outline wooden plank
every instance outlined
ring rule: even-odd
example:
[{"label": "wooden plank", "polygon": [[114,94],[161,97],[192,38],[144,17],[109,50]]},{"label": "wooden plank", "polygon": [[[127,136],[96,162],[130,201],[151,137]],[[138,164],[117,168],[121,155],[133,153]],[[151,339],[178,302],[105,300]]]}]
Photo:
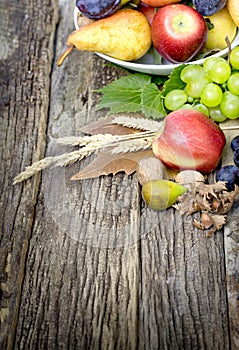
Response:
[{"label": "wooden plank", "polygon": [[[227,287],[228,305],[229,311],[230,327],[231,349],[235,350],[239,349],[239,239],[238,216],[239,205],[238,204],[238,198],[234,203],[233,207],[228,214],[227,219],[227,224],[224,231],[224,243],[225,257],[226,273]],[[230,146],[232,139],[238,135],[238,129],[233,130],[224,130],[226,136],[227,142],[227,146],[224,150],[223,154],[222,163],[224,166],[234,164],[233,159],[233,152]],[[232,127],[238,125],[238,120],[229,120],[224,122],[224,127]]]},{"label": "wooden plank", "polygon": [[[52,67],[54,37],[57,18],[57,2],[43,2],[39,4],[34,3],[10,6],[8,1],[1,2],[0,9],[4,19],[0,24],[4,44],[1,52],[3,64],[0,68],[1,86],[1,115],[3,122],[1,129],[1,177],[3,184],[1,203],[2,231],[0,235],[1,330],[0,348],[52,349],[56,348],[101,349],[230,349],[227,295],[225,283],[227,276],[228,290],[233,296],[233,304],[229,304],[231,334],[237,334],[236,302],[237,254],[230,254],[232,232],[238,232],[234,225],[238,207],[232,213],[232,221],[225,230],[227,274],[226,276],[223,237],[221,232],[207,239],[202,232],[193,228],[191,221],[183,221],[173,209],[156,213],[142,207],[139,188],[134,175],[128,178],[122,174],[116,176],[71,183],[70,179],[88,160],[65,169],[49,170],[22,185],[12,186],[13,177],[33,161],[43,157],[45,150],[47,155],[59,154],[69,149],[59,146],[55,138],[76,134],[81,126],[102,116],[103,112],[95,112],[95,104],[100,96],[92,91],[122,74],[118,69],[105,66],[103,61],[93,54],[73,52],[62,67],[56,69],[56,59],[63,50],[68,33],[73,29],[72,12],[74,4],[66,0],[60,0],[60,21],[57,29],[56,54]],[[6,40],[9,32],[13,35],[9,46]],[[232,338],[232,345],[237,344],[237,338]],[[48,144],[46,148],[46,127]],[[9,30],[10,23],[14,23],[13,27]]]},{"label": "wooden plank", "polygon": [[0,167],[1,189],[1,205],[0,209],[1,217],[0,249],[1,303],[0,319],[1,325],[0,348],[11,348],[14,336],[18,314],[18,308],[21,292],[21,285],[23,280],[28,240],[31,234],[31,228],[34,217],[34,208],[37,198],[39,183],[39,176],[23,186],[13,187],[13,179],[23,168],[34,160],[41,158],[44,154],[45,148],[45,131],[48,114],[50,77],[55,29],[57,20],[57,1],[27,1],[17,2],[2,0],[0,6],[0,13],[1,17],[0,30],[1,52],[0,79],[1,99],[0,103],[1,123],[1,135],[0,139],[1,157]]},{"label": "wooden plank", "polygon": [[226,275],[227,283],[228,303],[229,311],[230,327],[231,349],[235,350],[239,349],[239,229],[238,214],[239,206],[237,201],[234,205],[228,216],[228,223],[225,228],[224,234],[225,242]]},{"label": "wooden plank", "polygon": [[[43,209],[42,216],[31,242],[25,280],[16,340],[15,348],[47,348],[51,349],[57,347],[64,349],[94,349],[100,347],[104,349],[136,349],[137,333],[137,304],[138,276],[137,251],[135,245],[122,249],[108,249],[86,246],[66,235],[60,234],[54,224],[47,220]],[[48,225],[48,230],[44,229]]]},{"label": "wooden plank", "polygon": [[217,233],[214,237],[206,238],[202,231],[194,230],[190,218],[186,220],[180,217],[171,209],[158,214],[154,219],[155,227],[142,241],[141,250],[142,271],[139,314],[140,320],[140,349],[229,349],[230,341],[228,331],[227,299],[225,287],[225,275],[223,247],[223,236],[221,232]]},{"label": "wooden plank", "polygon": [[[61,348],[94,349],[100,347],[107,349],[137,349],[138,267],[138,218],[139,192],[136,180],[122,175],[78,182],[71,182],[70,178],[82,165],[76,164],[67,168],[44,171],[38,201],[35,212],[35,220],[28,252],[15,344],[15,348]],[[92,54],[73,52],[62,67],[58,68],[54,65],[52,75],[51,101],[49,110],[47,155],[56,155],[68,150],[56,143],[56,138],[76,134],[80,126],[100,117],[102,113],[95,113],[95,103],[99,95],[92,92],[117,74],[117,69],[102,66],[106,63]],[[72,30],[72,20],[69,15],[72,11],[72,5],[67,1],[60,1],[60,19],[55,53],[59,55],[65,46],[66,34]]]}]

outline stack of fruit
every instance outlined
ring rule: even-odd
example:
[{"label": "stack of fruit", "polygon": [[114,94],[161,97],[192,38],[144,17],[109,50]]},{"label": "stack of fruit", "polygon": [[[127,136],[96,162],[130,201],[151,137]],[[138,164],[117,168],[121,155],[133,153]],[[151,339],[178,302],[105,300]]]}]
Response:
[{"label": "stack of fruit", "polygon": [[59,66],[75,46],[79,50],[84,50],[102,53],[120,60],[133,61],[138,59],[146,54],[152,45],[165,60],[174,63],[188,62],[194,58],[200,53],[212,50],[220,50],[227,47],[228,42],[232,42],[236,34],[239,23],[239,7],[236,0],[195,0],[191,1],[169,0],[129,0],[107,0],[103,2],[99,0],[76,0],[76,6],[84,17],[91,19],[91,22],[70,34],[68,40],[68,47],[58,62]]},{"label": "stack of fruit", "polygon": [[[215,170],[219,164],[226,141],[225,135],[217,124],[228,118],[233,119],[239,118],[239,47],[231,49],[230,45],[237,33],[239,25],[239,11],[238,0],[195,0],[191,1],[169,0],[118,0],[77,0],[76,5],[82,15],[89,19],[89,22],[70,34],[68,38],[68,47],[58,61],[60,66],[73,48],[101,53],[124,61],[135,61],[144,55],[153,47],[166,62],[180,63],[179,87],[175,86],[169,90],[165,96],[163,90],[161,96],[166,113],[162,126],[152,142],[152,149],[155,157],[159,159],[166,167],[179,171],[188,169],[207,174]],[[170,207],[186,189],[167,181],[156,179],[156,183],[149,181],[143,185],[143,197],[148,205],[153,209],[161,209]],[[233,144],[234,157],[235,165],[221,168],[217,174],[216,180],[227,182],[227,191],[234,191],[234,184],[238,185],[239,171],[239,148]],[[210,56],[211,53],[222,50],[228,47],[228,59]],[[199,54],[206,58],[202,66],[192,64],[191,60],[196,58]],[[161,193],[168,200],[163,202],[161,197]],[[157,198],[155,202],[155,193]]]}]

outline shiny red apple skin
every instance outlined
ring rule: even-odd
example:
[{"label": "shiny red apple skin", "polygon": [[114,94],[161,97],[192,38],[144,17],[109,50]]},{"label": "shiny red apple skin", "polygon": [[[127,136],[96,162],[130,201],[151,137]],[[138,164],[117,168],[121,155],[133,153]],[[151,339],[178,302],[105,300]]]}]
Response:
[{"label": "shiny red apple skin", "polygon": [[179,170],[196,170],[202,173],[207,174],[213,171],[217,166],[222,155],[223,149],[226,143],[225,135],[218,125],[211,119],[200,112],[192,110],[179,110],[172,112],[166,116],[161,129],[160,129],[152,143],[152,148],[154,155],[158,158],[169,168]]},{"label": "shiny red apple skin", "polygon": [[142,13],[144,14],[148,21],[151,26],[154,17],[156,13],[156,8],[148,5],[146,3],[142,2],[139,2],[141,3],[137,6],[137,10]]},{"label": "shiny red apple skin", "polygon": [[152,27],[152,38],[153,44],[156,49],[161,55],[164,58],[170,62],[175,63],[188,62],[199,52],[206,43],[208,30],[205,20],[197,11],[188,5],[180,4],[173,4],[161,7],[153,19],[151,29]]}]

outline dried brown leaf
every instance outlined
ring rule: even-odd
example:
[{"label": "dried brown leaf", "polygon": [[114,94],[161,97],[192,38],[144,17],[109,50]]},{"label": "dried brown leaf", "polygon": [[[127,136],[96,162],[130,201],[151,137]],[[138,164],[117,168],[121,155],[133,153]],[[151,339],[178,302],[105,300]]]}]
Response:
[{"label": "dried brown leaf", "polygon": [[119,172],[124,172],[129,175],[136,171],[138,165],[138,161],[145,157],[154,155],[151,150],[144,151],[134,152],[122,154],[112,154],[108,152],[102,152],[98,153],[97,157],[87,166],[82,170],[73,176],[70,180],[79,180],[98,177],[102,175],[116,174]]},{"label": "dried brown leaf", "polygon": [[106,118],[101,118],[96,121],[90,123],[86,125],[81,127],[79,131],[88,134],[92,135],[101,134],[123,135],[125,135],[133,133],[136,131],[134,129],[122,126],[123,125],[112,124],[112,121],[114,117],[104,117]]}]

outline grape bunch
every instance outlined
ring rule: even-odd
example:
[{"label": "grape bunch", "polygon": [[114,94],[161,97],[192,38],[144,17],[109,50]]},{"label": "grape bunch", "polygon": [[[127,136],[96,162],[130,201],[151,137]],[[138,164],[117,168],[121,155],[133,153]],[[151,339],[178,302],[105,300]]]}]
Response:
[{"label": "grape bunch", "polygon": [[227,189],[230,191],[234,190],[234,187],[235,183],[238,187],[239,185],[239,135],[235,137],[234,137],[231,142],[231,148],[234,154],[234,164],[236,165],[227,165],[220,168],[216,174],[216,181],[225,181]]},{"label": "grape bunch", "polygon": [[204,60],[203,66],[191,64],[186,65],[182,70],[180,74],[181,81],[185,83],[185,89],[174,89],[167,93],[164,99],[164,105],[168,111],[173,111],[179,109],[195,109],[203,113],[208,116],[216,122],[222,122],[228,118],[233,119],[239,118],[239,47],[235,47],[231,52],[228,60],[221,57],[209,57]]}]

